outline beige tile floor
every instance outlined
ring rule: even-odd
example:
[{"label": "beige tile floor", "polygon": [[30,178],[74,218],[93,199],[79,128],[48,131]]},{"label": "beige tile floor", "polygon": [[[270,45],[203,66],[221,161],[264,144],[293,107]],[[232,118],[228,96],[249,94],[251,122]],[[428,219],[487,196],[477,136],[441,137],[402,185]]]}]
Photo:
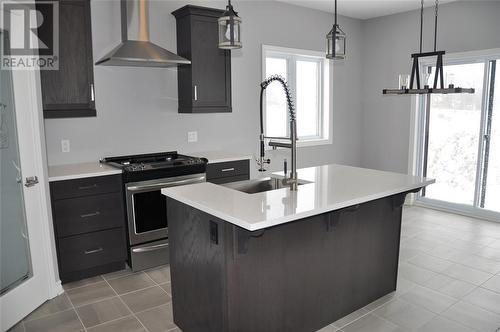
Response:
[{"label": "beige tile floor", "polygon": [[[446,332],[487,331],[500,332],[500,224],[473,219],[411,206],[404,211],[398,285],[397,291],[382,298],[322,329],[321,332],[341,331],[345,332],[410,331]],[[168,266],[137,273],[126,270],[65,285],[65,293],[45,303],[16,326],[11,331],[56,331],[120,332],[143,331],[149,332],[180,331],[173,322],[171,305],[170,274]]]}]

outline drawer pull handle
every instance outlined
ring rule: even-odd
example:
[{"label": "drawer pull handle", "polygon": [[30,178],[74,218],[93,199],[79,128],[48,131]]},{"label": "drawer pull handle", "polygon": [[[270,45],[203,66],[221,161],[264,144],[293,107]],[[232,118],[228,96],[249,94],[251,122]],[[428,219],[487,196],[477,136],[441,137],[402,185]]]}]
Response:
[{"label": "drawer pull handle", "polygon": [[95,211],[97,212],[87,214],[83,214],[79,216],[82,218],[88,218],[95,217],[100,215],[100,212],[99,211]]},{"label": "drawer pull handle", "polygon": [[136,253],[140,253],[153,251],[162,249],[167,247],[170,245],[167,243],[162,243],[164,244],[159,244],[145,247],[135,248],[132,249],[132,252]]},{"label": "drawer pull handle", "polygon": [[229,168],[225,169],[220,170],[223,172],[228,172],[233,171],[236,169],[234,168]]},{"label": "drawer pull handle", "polygon": [[94,185],[85,186],[81,186],[77,188],[80,190],[87,190],[97,188],[98,186],[97,184],[93,184]]},{"label": "drawer pull handle", "polygon": [[103,251],[103,249],[104,248],[100,247],[99,248],[91,250],[85,250],[84,253],[85,255],[97,253]]}]

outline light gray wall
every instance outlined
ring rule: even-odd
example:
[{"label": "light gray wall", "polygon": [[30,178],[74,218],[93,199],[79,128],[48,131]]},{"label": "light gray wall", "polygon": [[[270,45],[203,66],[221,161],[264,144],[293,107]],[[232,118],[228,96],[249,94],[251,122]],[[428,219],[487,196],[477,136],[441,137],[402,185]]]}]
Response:
[{"label": "light gray wall", "polygon": [[[95,67],[95,78],[97,118],[50,120],[45,121],[49,164],[54,165],[97,160],[103,156],[171,150],[176,149],[184,153],[220,149],[254,154],[258,152],[258,136],[259,84],[261,80],[261,44],[266,44],[323,51],[325,46],[325,36],[332,24],[332,16],[326,13],[276,2],[256,1],[236,2],[236,8],[243,20],[243,49],[232,52],[232,74],[233,114],[177,114],[177,75],[175,69],[164,69]],[[349,51],[351,55],[344,63],[336,63],[334,69],[334,109],[333,116],[334,136],[332,145],[304,148],[299,149],[299,167],[336,162],[355,165],[359,165],[361,160],[361,101],[359,90],[361,83],[361,63],[362,25],[360,21],[341,17],[340,22],[349,36]],[[119,1],[93,1],[92,3],[92,18],[94,59],[98,59],[118,43],[120,38]],[[171,50],[176,50],[175,18],[169,13],[187,3],[168,1],[151,1],[151,40]],[[61,153],[60,139],[69,139],[71,143],[71,153]],[[187,143],[187,131],[198,130],[198,143]],[[223,2],[197,3],[218,8],[224,8]],[[281,158],[274,158],[274,169],[281,167]],[[288,155],[288,151],[278,153]]]},{"label": "light gray wall", "polygon": [[[364,37],[362,67],[363,80],[362,89],[363,111],[361,165],[365,167],[406,173],[408,168],[409,137],[411,97],[382,96],[382,88],[397,87],[399,74],[410,74],[411,64],[409,54],[418,52],[419,28],[419,11],[413,11],[369,20],[363,22],[363,33]],[[466,1],[441,5],[439,12],[439,24],[438,49],[445,50],[449,53],[496,48],[500,47],[500,1]],[[425,51],[431,51],[433,47],[433,8],[425,10],[426,28],[424,33]]]}]

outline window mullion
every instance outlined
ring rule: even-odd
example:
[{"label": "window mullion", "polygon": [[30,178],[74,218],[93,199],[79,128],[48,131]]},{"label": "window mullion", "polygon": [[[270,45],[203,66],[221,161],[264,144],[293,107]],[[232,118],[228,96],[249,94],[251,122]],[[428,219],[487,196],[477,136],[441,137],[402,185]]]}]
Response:
[{"label": "window mullion", "polygon": [[495,80],[497,67],[497,60],[489,61],[489,69],[487,87],[486,89],[487,93],[487,97],[484,103],[483,109],[485,118],[483,122],[484,126],[480,138],[484,144],[482,159],[482,171],[480,179],[481,182],[479,186],[480,187],[479,200],[479,207],[484,208],[486,195],[486,191],[489,161],[490,145],[491,135],[492,115],[494,104],[495,83],[496,84]]},{"label": "window mullion", "polygon": [[323,83],[324,79],[323,75],[325,75],[323,68],[322,62],[318,61],[317,64],[317,92],[316,90],[317,98],[317,109],[318,113],[317,116],[317,129],[316,133],[318,138],[324,138],[323,128],[324,116],[323,111],[324,113],[323,96]]},{"label": "window mullion", "polygon": [[485,58],[484,63],[483,92],[481,110],[480,129],[478,141],[479,141],[478,148],[475,183],[474,196],[473,206],[480,207],[481,201],[483,177],[485,150],[485,144],[484,137],[486,125],[487,117],[487,110],[489,91],[490,62]]}]

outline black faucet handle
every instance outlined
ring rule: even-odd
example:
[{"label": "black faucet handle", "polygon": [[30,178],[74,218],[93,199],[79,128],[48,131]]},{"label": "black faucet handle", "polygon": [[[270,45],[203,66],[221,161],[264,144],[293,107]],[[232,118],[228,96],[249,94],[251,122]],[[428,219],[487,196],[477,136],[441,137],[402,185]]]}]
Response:
[{"label": "black faucet handle", "polygon": [[283,165],[285,177],[287,176],[287,159],[285,157],[284,161],[284,164]]}]

